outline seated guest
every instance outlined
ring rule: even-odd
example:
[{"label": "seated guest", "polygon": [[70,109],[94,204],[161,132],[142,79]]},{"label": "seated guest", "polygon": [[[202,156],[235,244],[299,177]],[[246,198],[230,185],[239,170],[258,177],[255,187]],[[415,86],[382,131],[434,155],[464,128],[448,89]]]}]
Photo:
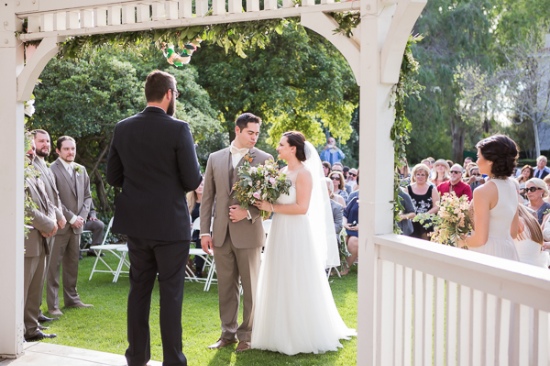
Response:
[{"label": "seated guest", "polygon": [[529,202],[526,206],[537,212],[536,215],[539,224],[542,224],[545,217],[546,212],[550,209],[550,203],[544,201],[544,197],[548,197],[548,190],[547,186],[542,179],[536,178],[532,178],[526,182],[525,190]]},{"label": "seated guest", "polygon": [[332,171],[330,175],[330,179],[332,180],[334,187],[334,194],[338,195],[342,197],[344,201],[344,206],[348,198],[348,194],[345,189],[345,181],[342,173],[338,171]]},{"label": "seated guest", "polygon": [[455,192],[456,196],[460,197],[464,195],[468,197],[468,201],[472,201],[472,192],[470,186],[462,181],[463,167],[459,164],[454,164],[450,170],[451,176],[450,180],[441,184],[437,186],[438,193],[442,196],[451,192]]},{"label": "seated guest", "polygon": [[449,171],[449,166],[446,161],[447,160],[442,159],[438,159],[434,164],[434,171],[432,174],[431,182],[437,187],[440,183],[446,182],[450,180]]},{"label": "seated guest", "polygon": [[400,220],[398,223],[398,225],[401,230],[403,235],[409,236],[413,233],[413,229],[412,220],[415,216],[415,209],[410,196],[405,192],[403,188],[399,187],[398,192],[399,199],[403,207],[403,211],[399,214]]},{"label": "seated guest", "polygon": [[328,177],[331,171],[331,164],[329,162],[325,161],[322,162],[323,170],[325,177]]},{"label": "seated guest", "polygon": [[525,188],[525,184],[529,179],[533,178],[533,174],[534,170],[530,165],[526,165],[522,168],[521,169],[520,174],[516,179],[520,185],[520,189]]},{"label": "seated guest", "polygon": [[358,195],[349,202],[344,211],[343,225],[346,230],[347,235],[346,239],[347,249],[351,255],[346,258],[346,267],[342,270],[341,275],[347,275],[351,267],[356,261],[358,257],[358,229],[359,201],[359,197]]},{"label": "seated guest", "polygon": [[[103,241],[104,237],[104,223],[98,219],[93,202],[92,202],[88,216],[86,222],[84,223],[83,230],[91,231],[92,235],[92,240],[90,246],[101,245]],[[87,256],[96,256],[96,253],[92,249],[88,249]]]},{"label": "seated guest", "polygon": [[479,171],[479,167],[474,163],[472,163],[468,165],[467,173],[464,179],[465,183],[469,184],[470,187],[472,192],[477,188],[483,184],[484,184],[485,180],[484,179],[481,175]]},{"label": "seated guest", "polygon": [[334,187],[330,178],[325,178],[325,181],[329,195],[333,218],[334,222],[335,232],[338,241],[341,230],[342,232],[343,222],[343,214],[344,206],[343,206],[334,200]]},{"label": "seated guest", "polygon": [[[439,209],[439,195],[437,189],[428,182],[430,172],[428,167],[424,164],[417,164],[413,169],[411,175],[411,183],[407,187],[409,196],[410,196],[414,206],[416,214],[435,214]],[[426,229],[421,222],[413,222],[413,237],[429,240],[428,235],[434,229]]]}]

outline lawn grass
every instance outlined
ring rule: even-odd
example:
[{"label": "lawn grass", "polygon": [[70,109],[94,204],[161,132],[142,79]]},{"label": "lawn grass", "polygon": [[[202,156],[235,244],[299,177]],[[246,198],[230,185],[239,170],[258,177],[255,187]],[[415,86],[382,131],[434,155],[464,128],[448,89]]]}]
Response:
[{"label": "lawn grass", "polygon": [[[253,350],[240,354],[234,353],[234,346],[217,351],[210,350],[206,347],[215,342],[220,334],[220,326],[218,307],[217,285],[213,284],[209,292],[203,292],[204,283],[186,282],[183,309],[183,342],[184,352],[191,366],[264,365],[302,365],[306,366],[321,365],[337,365],[348,366],[356,364],[356,338],[342,342],[344,347],[338,351],[320,355],[306,354],[291,356],[265,351]],[[121,277],[117,283],[112,283],[112,276],[104,273],[94,274],[92,281],[88,280],[95,257],[85,257],[80,261],[78,287],[78,291],[83,301],[95,305],[88,309],[61,309],[65,313],[59,320],[47,324],[50,328],[48,332],[56,333],[58,337],[45,342],[124,355],[127,346],[126,335],[126,309],[129,286],[128,277]],[[357,328],[357,271],[353,268],[349,275],[343,278],[331,277],[330,282],[334,297],[341,316],[349,327]],[[159,302],[158,285],[153,292],[150,320],[151,334],[151,359],[162,360],[162,349],[159,326]],[[47,311],[44,299],[43,310]]]}]

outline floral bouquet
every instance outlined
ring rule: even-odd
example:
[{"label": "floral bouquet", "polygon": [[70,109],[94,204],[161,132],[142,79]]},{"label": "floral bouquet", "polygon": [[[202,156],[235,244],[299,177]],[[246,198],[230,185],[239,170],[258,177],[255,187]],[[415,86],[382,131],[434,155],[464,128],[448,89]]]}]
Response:
[{"label": "floral bouquet", "polygon": [[449,194],[443,195],[440,202],[440,208],[437,214],[419,214],[415,220],[423,224],[427,221],[432,221],[427,226],[433,226],[434,230],[430,235],[430,241],[453,246],[458,246],[458,242],[461,236],[470,232],[473,228],[473,223],[470,210],[470,203],[467,196],[457,197],[454,191]]},{"label": "floral bouquet", "polygon": [[[286,175],[279,172],[277,165],[272,159],[266,161],[264,165],[260,165],[252,167],[246,158],[243,165],[239,167],[238,172],[239,179],[233,186],[234,197],[240,202],[241,207],[247,208],[258,200],[264,200],[270,203],[274,203],[281,194],[288,194],[291,182],[286,179]],[[261,211],[262,218],[268,218],[270,213],[265,211]]]}]

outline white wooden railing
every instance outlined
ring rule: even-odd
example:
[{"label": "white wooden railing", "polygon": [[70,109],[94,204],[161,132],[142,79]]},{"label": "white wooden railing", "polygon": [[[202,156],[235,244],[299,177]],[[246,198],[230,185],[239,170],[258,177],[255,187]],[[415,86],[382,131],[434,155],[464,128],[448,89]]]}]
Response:
[{"label": "white wooden railing", "polygon": [[62,10],[20,9],[17,17],[28,20],[27,34],[22,34],[20,38],[24,41],[37,40],[53,36],[72,36],[166,28],[238,22],[299,16],[304,13],[321,12],[333,12],[359,10],[360,1],[320,0],[301,0],[300,5],[291,0],[264,0],[261,6],[260,0],[247,0],[244,9],[241,0],[159,0],[155,1],[106,1],[104,6],[81,6],[78,1]]},{"label": "white wooden railing", "polygon": [[374,282],[372,288],[376,322],[374,336],[376,365],[549,365],[550,340],[549,335],[550,291],[550,271],[525,264],[397,235],[384,235],[374,237]]}]

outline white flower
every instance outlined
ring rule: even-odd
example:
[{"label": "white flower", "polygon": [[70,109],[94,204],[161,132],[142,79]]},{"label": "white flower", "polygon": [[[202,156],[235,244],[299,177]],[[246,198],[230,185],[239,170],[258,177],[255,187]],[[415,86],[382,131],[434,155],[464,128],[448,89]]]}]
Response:
[{"label": "white flower", "polygon": [[35,100],[33,99],[27,101],[23,104],[25,105],[24,112],[26,116],[31,117],[35,113],[35,109],[34,104]]}]

